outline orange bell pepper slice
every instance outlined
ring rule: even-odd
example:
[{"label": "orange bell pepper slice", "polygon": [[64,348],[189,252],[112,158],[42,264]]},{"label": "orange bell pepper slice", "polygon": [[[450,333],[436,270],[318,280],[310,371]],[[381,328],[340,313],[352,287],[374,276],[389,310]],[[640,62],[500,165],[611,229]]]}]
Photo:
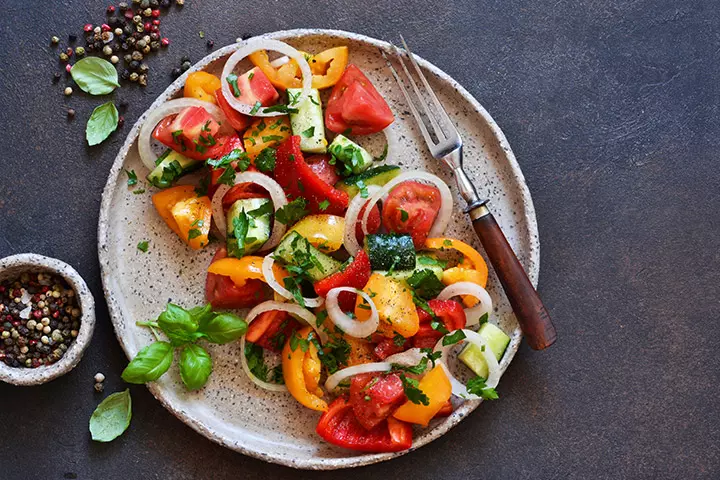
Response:
[{"label": "orange bell pepper slice", "polygon": [[[312,74],[312,88],[323,89],[334,86],[339,80],[344,72],[348,62],[349,52],[348,47],[341,46],[325,50],[316,55],[304,54],[310,66]],[[248,57],[254,65],[260,68],[274,86],[281,89],[294,88],[302,88],[302,83],[301,73],[298,64],[293,60],[277,68],[272,66],[266,51],[262,50],[252,53]]]},{"label": "orange bell pepper slice", "polygon": [[[271,65],[267,52],[263,49],[252,53],[248,57],[251,62],[261,70],[275,87],[283,89],[292,88],[301,88],[302,84],[301,80],[295,77],[295,69],[283,66],[277,69]],[[289,63],[285,65],[290,65]]]},{"label": "orange bell pepper slice", "polygon": [[[374,353],[374,344],[364,339],[352,337],[343,333],[339,333],[334,324],[327,316],[320,328],[327,332],[331,336],[339,336],[349,345],[350,349],[346,362],[347,367],[367,363],[375,362],[377,359]],[[315,309],[316,316],[319,316],[322,311],[326,311],[324,307]]]},{"label": "orange bell pepper slice", "polygon": [[260,118],[252,123],[243,134],[243,141],[246,153],[253,160],[259,155],[261,151],[268,147],[276,148],[281,143],[292,135],[291,125],[288,116],[280,116],[278,117]]},{"label": "orange bell pepper slice", "polygon": [[[487,264],[482,256],[473,248],[469,245],[458,240],[447,238],[428,238],[425,243],[425,247],[438,250],[453,249],[458,251],[463,254],[463,260],[457,266],[444,271],[442,280],[445,285],[449,285],[463,281],[473,282],[484,288],[486,287],[488,276],[488,269]],[[469,295],[465,295],[461,297],[466,307],[472,307],[478,303],[478,299]]]},{"label": "orange bell pepper slice", "polygon": [[[207,272],[230,277],[234,284],[239,287],[243,287],[248,279],[256,279],[264,282],[265,278],[262,272],[262,265],[264,258],[259,256],[245,256],[241,258],[226,257],[212,263],[208,268]],[[285,269],[280,265],[276,263],[273,266],[273,272],[277,280],[282,284],[282,279],[289,275]]]},{"label": "orange bell pepper slice", "polygon": [[211,222],[212,211],[210,199],[206,196],[198,198],[193,185],[182,185],[163,190],[153,195],[152,200],[157,211],[172,231],[176,233],[181,240],[197,251],[208,244],[208,238]]},{"label": "orange bell pepper slice", "polygon": [[[482,272],[472,269],[457,267],[453,267],[444,271],[442,275],[442,284],[449,285],[460,282],[471,282],[479,285],[485,288],[487,281],[487,271]],[[477,298],[471,295],[463,295],[462,298],[463,304],[467,307],[474,307],[479,301]]]},{"label": "orange bell pepper slice", "polygon": [[194,98],[216,104],[215,91],[221,87],[221,80],[216,76],[206,72],[199,71],[190,74],[186,80],[183,93],[184,97]]},{"label": "orange bell pepper slice", "polygon": [[395,411],[393,415],[396,419],[411,423],[427,426],[429,422],[446,404],[452,393],[452,387],[450,382],[441,365],[437,365],[419,381],[418,388],[428,397],[429,401],[428,405],[416,404],[408,401],[402,405]]},{"label": "orange bell pepper slice", "polygon": [[[319,360],[316,347],[310,342],[305,352],[298,344],[294,350],[290,346],[290,339],[287,339],[282,352],[282,368],[285,384],[293,397],[301,404],[311,409],[319,411],[327,411],[328,407],[327,403],[319,397],[322,393],[318,386],[320,377]],[[309,334],[314,330],[308,326],[295,333],[299,338],[307,340]],[[306,361],[309,363],[306,368]],[[310,382],[306,381],[309,377]]]}]

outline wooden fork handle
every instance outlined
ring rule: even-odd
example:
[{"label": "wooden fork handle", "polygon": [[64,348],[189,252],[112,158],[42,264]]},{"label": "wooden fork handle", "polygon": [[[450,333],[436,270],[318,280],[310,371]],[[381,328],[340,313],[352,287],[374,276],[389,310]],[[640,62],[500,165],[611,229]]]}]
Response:
[{"label": "wooden fork handle", "polygon": [[518,320],[529,345],[536,350],[542,350],[553,344],[556,339],[556,332],[549,315],[538,294],[520,263],[495,219],[485,205],[473,207],[469,212],[473,226],[500,281]]}]

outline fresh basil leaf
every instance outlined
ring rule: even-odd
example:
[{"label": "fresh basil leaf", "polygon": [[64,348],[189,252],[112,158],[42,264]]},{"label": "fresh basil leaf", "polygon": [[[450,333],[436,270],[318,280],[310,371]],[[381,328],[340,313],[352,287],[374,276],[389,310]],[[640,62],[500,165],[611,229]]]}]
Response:
[{"label": "fresh basil leaf", "polygon": [[194,341],[200,336],[196,334],[198,327],[198,322],[188,311],[177,305],[168,302],[166,310],[162,312],[158,318],[158,323],[163,332],[168,336],[173,344],[178,345]]},{"label": "fresh basil leaf", "polygon": [[203,326],[207,324],[216,314],[212,310],[212,305],[209,303],[203,306],[197,306],[187,311],[196,322],[197,322],[198,326],[198,330],[202,330]]},{"label": "fresh basil leaf", "polygon": [[480,396],[484,399],[489,400],[495,400],[499,398],[499,397],[495,389],[487,386],[484,379],[480,377],[474,377],[468,381],[467,385],[467,389],[468,393]]},{"label": "fresh basil leaf", "polygon": [[103,400],[96,408],[92,414],[89,423],[89,428],[92,440],[99,442],[110,442],[122,434],[129,426],[132,415],[132,402],[129,389],[127,389],[122,392],[117,392],[110,395]]},{"label": "fresh basil leaf", "polygon": [[274,170],[276,163],[276,150],[270,147],[266,147],[261,151],[255,159],[255,166],[262,172],[269,172]]},{"label": "fresh basil leaf", "polygon": [[163,341],[159,341],[151,344],[141,349],[124,370],[121,376],[124,381],[135,384],[142,384],[157,380],[161,376],[170,368],[173,358],[173,348],[171,344]]},{"label": "fresh basil leaf", "polygon": [[108,61],[98,57],[87,57],[80,60],[73,65],[70,72],[74,82],[78,85],[81,90],[92,95],[104,95],[110,93],[120,86],[118,82],[118,76],[116,68]]},{"label": "fresh basil leaf", "polygon": [[239,339],[247,330],[247,323],[241,318],[236,315],[229,313],[222,313],[216,315],[200,324],[199,331],[203,333],[209,342],[219,344],[225,344]]},{"label": "fresh basil leaf", "polygon": [[104,141],[111,133],[117,129],[119,117],[118,111],[112,102],[108,102],[95,108],[92,113],[88,121],[86,128],[86,138],[89,145],[94,146]]},{"label": "fresh basil leaf", "polygon": [[213,369],[213,365],[212,360],[208,352],[200,346],[195,344],[188,344],[183,347],[180,356],[179,366],[181,378],[186,387],[190,390],[197,390],[203,387],[206,383]]}]

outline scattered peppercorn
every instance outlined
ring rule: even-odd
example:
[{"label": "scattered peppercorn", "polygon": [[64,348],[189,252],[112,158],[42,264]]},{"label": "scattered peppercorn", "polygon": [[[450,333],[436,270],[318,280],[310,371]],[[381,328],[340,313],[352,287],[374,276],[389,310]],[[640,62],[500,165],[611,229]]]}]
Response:
[{"label": "scattered peppercorn", "polygon": [[72,87],[69,86],[64,89],[64,94],[65,96],[69,96],[72,95],[73,91]]},{"label": "scattered peppercorn", "polygon": [[140,85],[144,87],[147,86],[148,76],[145,74],[143,74],[139,76],[138,80]]},{"label": "scattered peppercorn", "polygon": [[118,6],[120,10],[120,11],[124,13],[129,7],[127,3],[128,2],[120,2]]},{"label": "scattered peppercorn", "polygon": [[179,77],[182,73],[181,69],[177,67],[171,71],[171,75],[175,78]]},{"label": "scattered peppercorn", "polygon": [[212,40],[207,40],[206,44],[207,48],[211,49],[214,48],[214,41]]},{"label": "scattered peppercorn", "polygon": [[118,120],[118,128],[122,128],[124,124],[124,116],[120,116]]},{"label": "scattered peppercorn", "polygon": [[88,33],[93,31],[93,27],[94,28],[92,24],[89,23],[84,25],[83,30]]},{"label": "scattered peppercorn", "polygon": [[75,50],[75,54],[78,56],[84,56],[86,53],[85,48],[81,46],[77,46]]},{"label": "scattered peppercorn", "polygon": [[116,7],[111,5],[107,7],[107,14],[110,15],[114,14],[116,9]]},{"label": "scattered peppercorn", "polygon": [[65,70],[66,68],[66,72],[69,73],[71,72],[72,66],[71,64],[67,64]]},{"label": "scattered peppercorn", "polygon": [[67,115],[68,119],[73,119],[76,113],[74,109],[70,108],[67,111]]},{"label": "scattered peppercorn", "polygon": [[176,4],[180,6],[183,6],[185,2],[183,1],[185,0],[176,0]]},{"label": "scattered peppercorn", "polygon": [[164,47],[168,47],[170,44],[170,40],[166,37],[165,37],[161,39],[161,45]]},{"label": "scattered peppercorn", "polygon": [[119,60],[118,56],[114,55],[112,55],[110,59],[110,61],[112,64],[116,64],[120,61]]},{"label": "scattered peppercorn", "polygon": [[104,384],[102,383],[95,383],[94,386],[95,391],[99,393],[102,393],[104,390]]},{"label": "scattered peppercorn", "polygon": [[150,5],[150,1],[148,0],[141,0],[140,3],[140,7],[143,9],[145,9],[149,7]]},{"label": "scattered peppercorn", "polygon": [[129,77],[130,81],[135,82],[137,81],[139,77],[138,73],[134,72],[132,72]]},{"label": "scattered peppercorn", "polygon": [[51,42],[53,45],[57,45],[59,42],[59,38],[56,36],[52,36],[51,38]]},{"label": "scattered peppercorn", "polygon": [[69,42],[73,42],[77,41],[77,36],[74,34],[69,34],[69,38],[68,36]]},{"label": "scattered peppercorn", "polygon": [[64,52],[61,52],[59,55],[59,59],[64,62],[66,62],[69,60],[69,56]]},{"label": "scattered peppercorn", "polygon": [[106,45],[103,49],[103,51],[104,55],[109,56],[113,54],[113,49],[108,45]]},{"label": "scattered peppercorn", "polygon": [[53,76],[53,83],[55,83],[59,82],[60,78],[61,78],[61,74],[59,72],[55,72]]},{"label": "scattered peppercorn", "polygon": [[189,70],[191,67],[191,63],[188,61],[184,62],[183,63],[181,66],[182,70],[185,71]]}]

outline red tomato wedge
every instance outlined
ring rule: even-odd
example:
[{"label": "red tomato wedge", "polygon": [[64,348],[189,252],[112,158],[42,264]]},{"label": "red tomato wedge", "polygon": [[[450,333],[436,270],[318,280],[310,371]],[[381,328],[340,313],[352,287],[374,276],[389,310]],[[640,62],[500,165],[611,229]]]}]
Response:
[{"label": "red tomato wedge", "polygon": [[389,356],[395,354],[405,351],[411,346],[412,340],[408,339],[404,339],[402,344],[398,345],[395,340],[395,338],[389,338],[381,336],[381,338],[378,344],[374,348],[374,353],[379,359],[383,360]]},{"label": "red tomato wedge", "polygon": [[[279,94],[266,75],[257,66],[237,78],[237,83],[240,94],[237,98],[240,102],[250,105],[255,105],[258,101],[263,106],[269,106],[278,100]],[[230,90],[233,91],[232,85]]]},{"label": "red tomato wedge", "polygon": [[[459,329],[464,328],[466,324],[466,316],[462,305],[456,301],[452,300],[440,300],[434,299],[427,302],[429,307],[443,324],[448,331],[453,331]],[[433,319],[430,314],[421,308],[416,309],[420,320],[420,327],[416,335],[412,337],[413,346],[419,348],[433,348],[443,334],[432,328],[431,323]]]},{"label": "red tomato wedge", "polygon": [[349,133],[357,135],[377,133],[385,128],[394,121],[394,116],[387,103],[359,68],[351,64],[346,69],[339,81],[333,88],[325,113],[325,123],[327,128],[336,133]]},{"label": "red tomato wedge", "polygon": [[273,310],[262,313],[249,325],[246,335],[246,340],[267,349],[277,352],[281,352],[286,340],[289,339],[293,332],[300,328],[300,323],[284,311]]},{"label": "red tomato wedge", "polygon": [[[380,227],[381,223],[380,211],[375,204],[368,217],[367,227],[370,234],[377,233]],[[364,239],[365,235],[362,229],[361,220],[365,214],[365,205],[361,210],[358,216],[358,221],[356,225],[356,236],[358,241],[362,246]]]},{"label": "red tomato wedge", "polygon": [[335,185],[340,178],[335,169],[329,162],[330,156],[325,154],[323,155],[312,155],[306,158],[305,161],[313,172],[326,183],[330,185]]},{"label": "red tomato wedge", "polygon": [[[214,308],[221,309],[230,309],[249,308],[272,298],[272,291],[262,280],[249,279],[242,288],[237,287],[230,277],[216,274],[208,273],[206,281],[206,299]],[[223,245],[217,251],[211,262],[227,257],[227,250]]]},{"label": "red tomato wedge", "polygon": [[212,158],[218,158],[228,153],[234,148],[242,148],[242,142],[238,139],[237,134],[228,127],[219,125],[202,107],[189,107],[177,115],[167,117],[158,124],[153,132],[153,137],[166,146],[190,158],[197,160],[206,160]]},{"label": "red tomato wedge", "polygon": [[406,400],[402,381],[398,375],[394,373],[386,374],[366,373],[353,376],[351,382],[349,402],[352,406],[356,419],[365,429],[370,430],[376,427],[392,414],[394,410]]},{"label": "red tomato wedge", "polygon": [[[287,194],[288,198],[292,199],[302,197],[308,201],[307,209],[312,213],[322,213],[343,216],[350,200],[346,193],[325,182],[306,162],[300,148],[300,136],[291,136],[277,148],[276,163],[274,172],[275,178]],[[328,206],[322,210],[321,206]]]},{"label": "red tomato wedge", "polygon": [[[319,281],[315,282],[314,288],[317,294],[322,297],[326,297],[329,291],[334,288],[341,287],[350,287],[358,289],[362,289],[367,283],[371,274],[371,267],[368,255],[364,250],[360,250],[353,261],[342,271],[333,274]],[[354,310],[356,298],[356,294],[349,292],[341,292],[338,298],[338,302],[342,310],[346,312]]]},{"label": "red tomato wedge", "polygon": [[334,445],[358,451],[382,453],[383,452],[395,452],[405,450],[412,446],[412,428],[410,424],[389,417],[384,421],[371,430],[366,430],[356,419],[352,406],[344,397],[339,397],[329,405],[328,411],[324,412],[320,419],[315,431],[325,440]]},{"label": "red tomato wedge", "polygon": [[221,88],[215,91],[215,98],[218,105],[234,130],[238,131],[243,131],[251,124],[251,118],[238,112],[232,108],[225,98]]},{"label": "red tomato wedge", "polygon": [[408,234],[412,236],[416,249],[421,249],[436,218],[442,203],[440,191],[436,187],[413,181],[407,181],[399,184],[391,190],[383,207],[382,218],[384,226],[391,232]]}]

